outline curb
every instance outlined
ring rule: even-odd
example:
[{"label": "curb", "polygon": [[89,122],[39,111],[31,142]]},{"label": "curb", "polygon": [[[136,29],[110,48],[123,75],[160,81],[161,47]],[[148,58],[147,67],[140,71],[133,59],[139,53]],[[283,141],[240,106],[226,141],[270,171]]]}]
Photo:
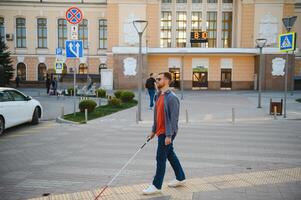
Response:
[{"label": "curb", "polygon": [[72,124],[74,124],[79,125],[80,123],[75,122],[63,119],[64,118],[58,117],[56,119],[57,124],[58,123]]}]

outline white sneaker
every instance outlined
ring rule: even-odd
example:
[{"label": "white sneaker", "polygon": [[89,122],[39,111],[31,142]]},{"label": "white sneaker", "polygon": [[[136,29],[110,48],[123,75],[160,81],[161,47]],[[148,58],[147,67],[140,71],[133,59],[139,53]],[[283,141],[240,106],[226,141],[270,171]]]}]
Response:
[{"label": "white sneaker", "polygon": [[185,180],[179,181],[175,179],[170,182],[168,184],[169,187],[176,187],[184,185],[186,181]]},{"label": "white sneaker", "polygon": [[161,190],[157,189],[152,183],[148,188],[144,189],[143,192],[144,195],[148,195],[155,194],[161,192]]}]

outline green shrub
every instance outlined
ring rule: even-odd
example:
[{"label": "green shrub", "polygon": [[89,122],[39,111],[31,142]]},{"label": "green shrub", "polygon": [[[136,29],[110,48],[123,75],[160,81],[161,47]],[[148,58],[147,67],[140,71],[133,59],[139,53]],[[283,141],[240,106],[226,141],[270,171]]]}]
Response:
[{"label": "green shrub", "polygon": [[[72,86],[72,88],[68,88],[67,91],[69,96],[72,96],[70,95],[74,96],[74,89]],[[76,93],[77,91],[77,89],[75,89]]]},{"label": "green shrub", "polygon": [[85,112],[85,109],[89,110],[87,111],[90,112],[94,111],[94,109],[95,109],[97,105],[95,101],[91,100],[84,100],[80,102],[79,105],[80,112]]},{"label": "green shrub", "polygon": [[116,98],[120,99],[121,95],[123,91],[122,90],[118,90],[114,92],[114,94]]},{"label": "green shrub", "polygon": [[132,91],[123,91],[121,94],[120,99],[121,97],[122,102],[128,102],[132,100],[134,100],[132,99],[136,96],[135,95]]},{"label": "green shrub", "polygon": [[99,97],[104,98],[106,97],[106,90],[102,89],[97,89],[96,91],[96,95]]},{"label": "green shrub", "polygon": [[115,106],[120,106],[121,104],[121,100],[115,97],[114,97],[112,98],[108,101],[109,106],[110,105]]}]

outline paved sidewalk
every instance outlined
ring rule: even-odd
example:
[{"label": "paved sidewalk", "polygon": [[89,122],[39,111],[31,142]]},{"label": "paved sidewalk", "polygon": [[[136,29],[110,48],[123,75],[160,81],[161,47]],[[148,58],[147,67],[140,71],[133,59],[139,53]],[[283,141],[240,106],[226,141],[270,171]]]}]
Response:
[{"label": "paved sidewalk", "polygon": [[[149,185],[147,184],[142,184],[118,187],[110,187],[106,189],[98,199],[109,200],[134,200],[145,199],[162,200],[169,199],[176,200],[221,199],[225,200],[246,199],[257,199],[266,200],[271,199],[275,200],[280,199],[301,199],[301,192],[300,188],[301,184],[301,168],[287,168],[289,169],[284,169],[235,174],[199,178],[189,179],[184,186],[174,188],[170,188],[165,184],[162,189],[161,193],[153,195],[143,195],[141,191]],[[101,189],[97,190],[80,192],[75,193],[49,196],[40,198],[30,199],[31,200],[47,200],[51,199],[58,200],[94,200],[97,195],[101,192]],[[239,189],[238,192],[229,193],[226,197],[225,195],[229,189]],[[290,183],[287,185],[284,183]],[[289,188],[293,190],[287,190]],[[253,190],[255,192],[249,192]]]}]

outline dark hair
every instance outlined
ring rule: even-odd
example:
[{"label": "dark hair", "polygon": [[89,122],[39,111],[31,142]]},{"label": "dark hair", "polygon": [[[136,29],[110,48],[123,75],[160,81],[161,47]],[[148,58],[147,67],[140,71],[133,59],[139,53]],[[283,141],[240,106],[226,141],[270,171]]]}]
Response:
[{"label": "dark hair", "polygon": [[150,76],[154,75],[152,74],[154,73],[150,73]]},{"label": "dark hair", "polygon": [[159,75],[163,74],[164,77],[170,81],[172,81],[172,77],[170,72],[162,72],[160,73],[159,74]]}]

